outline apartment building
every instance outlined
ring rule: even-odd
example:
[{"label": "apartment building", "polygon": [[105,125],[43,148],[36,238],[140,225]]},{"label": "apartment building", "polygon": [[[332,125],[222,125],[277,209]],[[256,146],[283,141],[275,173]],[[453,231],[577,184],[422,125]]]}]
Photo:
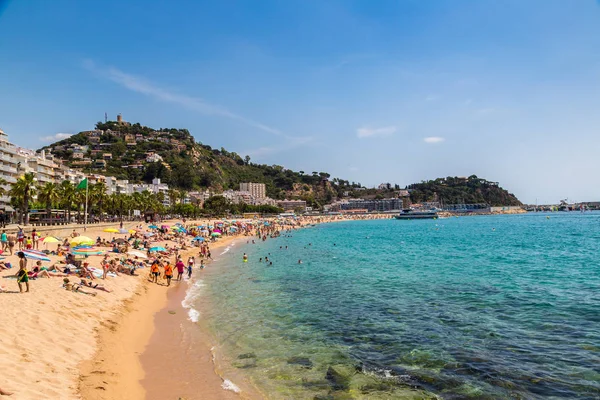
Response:
[{"label": "apartment building", "polygon": [[254,183],[249,182],[245,183],[240,183],[240,189],[238,189],[242,192],[249,192],[251,196],[258,199],[267,197],[266,196],[266,188],[264,183]]},{"label": "apartment building", "polygon": [[[8,141],[8,135],[5,134],[4,131],[0,130],[0,178],[4,179],[8,184],[2,186],[6,191],[10,190],[10,184],[17,182],[19,162],[18,157],[17,146],[16,146]],[[13,211],[12,207],[9,205],[10,201],[9,196],[5,195],[0,197],[0,210]]]}]

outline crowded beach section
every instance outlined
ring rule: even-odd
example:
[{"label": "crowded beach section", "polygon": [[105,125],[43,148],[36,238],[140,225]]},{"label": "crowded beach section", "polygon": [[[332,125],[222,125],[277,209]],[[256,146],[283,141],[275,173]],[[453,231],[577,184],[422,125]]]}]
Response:
[{"label": "crowded beach section", "polygon": [[[275,218],[246,220],[174,220],[147,224],[137,221],[105,226],[65,226],[58,229],[28,227],[0,230],[1,249],[0,260],[0,367],[3,372],[0,381],[0,396],[23,399],[58,398],[62,399],[91,398],[145,398],[144,390],[139,382],[145,376],[138,358],[148,342],[153,329],[153,315],[165,307],[168,287],[187,283],[211,264],[214,251],[236,239],[252,239],[259,243],[278,236],[282,230],[323,223],[353,219],[390,218],[384,215]],[[109,363],[113,371],[100,371],[105,374],[119,377],[119,387],[110,387],[110,379],[104,379],[105,385],[81,390],[83,364],[99,357],[104,360],[120,356],[119,362]],[[129,332],[108,342],[98,340],[103,330],[116,331],[123,324],[131,325]],[[143,320],[131,322],[130,313],[135,308],[144,310]]]}]

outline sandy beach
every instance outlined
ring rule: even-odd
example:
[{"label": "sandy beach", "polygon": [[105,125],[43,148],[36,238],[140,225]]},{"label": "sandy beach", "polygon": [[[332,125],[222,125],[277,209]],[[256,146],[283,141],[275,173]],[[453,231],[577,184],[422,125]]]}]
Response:
[{"label": "sandy beach", "polygon": [[[0,295],[3,306],[0,318],[0,367],[4,371],[0,380],[0,389],[14,394],[9,398],[22,399],[58,398],[63,399],[152,399],[177,398],[179,393],[186,394],[185,398],[222,399],[245,398],[262,398],[259,392],[246,387],[241,395],[222,389],[223,381],[213,363],[209,337],[193,352],[194,368],[177,371],[177,365],[191,365],[189,351],[179,346],[180,324],[191,324],[181,304],[187,288],[187,281],[173,282],[172,288],[150,283],[147,279],[149,268],[138,270],[138,276],[108,277],[106,281],[100,280],[111,292],[97,291],[87,288],[94,296],[68,291],[63,288],[62,277],[30,279],[30,293],[19,294],[16,279],[1,279],[3,291]],[[103,231],[107,226],[90,226],[84,234],[92,238],[100,237],[108,240],[116,235]],[[12,264],[14,268],[0,272],[2,278],[15,274],[18,269],[18,258],[14,255],[4,259]],[[209,245],[213,252],[241,236],[226,236]],[[54,229],[50,235],[65,238],[73,231],[72,226],[58,230]],[[92,256],[88,258],[92,267],[100,267],[101,256]],[[185,261],[190,253],[197,255],[197,249],[180,252]],[[138,224],[134,222],[123,225],[127,230]],[[58,256],[48,256],[52,259],[49,265],[59,260]],[[317,223],[313,220],[305,220],[302,224]],[[42,237],[46,236],[42,229],[38,228]],[[25,234],[29,233],[32,228],[25,228]],[[196,397],[199,389],[202,397]]]}]

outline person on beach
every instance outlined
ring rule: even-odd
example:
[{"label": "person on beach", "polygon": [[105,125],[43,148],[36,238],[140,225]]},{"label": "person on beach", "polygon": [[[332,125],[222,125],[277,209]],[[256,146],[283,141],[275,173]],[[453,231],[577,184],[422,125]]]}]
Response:
[{"label": "person on beach", "polygon": [[173,276],[173,268],[168,261],[167,261],[164,268],[164,277],[166,278],[167,282],[167,286],[170,286],[171,280]]},{"label": "person on beach", "polygon": [[92,283],[91,281],[87,281],[84,279],[82,279],[80,283],[80,286],[83,286],[91,288],[98,290],[104,291],[109,293],[111,292],[113,292],[102,285],[97,283]]},{"label": "person on beach", "polygon": [[31,237],[32,241],[33,249],[39,249],[39,246],[38,241],[39,237],[35,228],[32,230]]},{"label": "person on beach", "polygon": [[187,272],[188,274],[188,279],[190,279],[192,274],[192,270],[195,265],[195,259],[192,255],[188,260]]},{"label": "person on beach", "polygon": [[202,271],[205,267],[204,260],[201,260],[200,264],[200,268]]},{"label": "person on beach", "polygon": [[25,247],[27,250],[31,250],[33,246],[33,243],[31,237],[28,236],[26,239],[25,243]]},{"label": "person on beach", "polygon": [[20,227],[18,227],[17,237],[18,247],[19,250],[23,250],[25,236],[22,228]]},{"label": "person on beach", "polygon": [[19,288],[20,293],[23,293],[22,283],[25,283],[26,287],[26,292],[29,292],[29,278],[27,272],[27,260],[23,252],[19,251],[17,255],[19,258],[19,270],[17,273],[17,281]]},{"label": "person on beach", "polygon": [[8,236],[5,229],[4,231],[3,229],[1,236],[0,234],[1,249],[3,252],[7,250],[8,246]]},{"label": "person on beach", "polygon": [[158,261],[156,260],[152,263],[151,268],[151,281],[154,283],[158,283],[159,272],[159,268]]},{"label": "person on beach", "polygon": [[185,266],[181,258],[177,258],[177,261],[175,266],[177,270],[178,275],[177,277],[177,281],[181,281],[185,268]]}]

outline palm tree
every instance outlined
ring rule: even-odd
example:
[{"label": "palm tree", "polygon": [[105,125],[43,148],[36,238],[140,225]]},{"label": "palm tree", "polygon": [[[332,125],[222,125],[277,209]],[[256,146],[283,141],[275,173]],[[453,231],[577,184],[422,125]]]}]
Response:
[{"label": "palm tree", "polygon": [[92,203],[97,205],[98,214],[101,220],[103,217],[103,206],[107,196],[106,193],[106,184],[102,182],[98,182],[90,187],[89,198],[92,202]]},{"label": "palm tree", "polygon": [[74,185],[68,180],[64,180],[59,187],[59,193],[61,200],[61,204],[67,208],[68,222],[72,221],[71,220],[71,212],[76,193]]},{"label": "palm tree", "polygon": [[49,182],[39,189],[39,193],[38,198],[40,202],[44,203],[46,207],[46,211],[50,216],[50,224],[52,224],[52,213],[51,211],[52,205],[56,203],[59,199],[59,187],[54,183]]},{"label": "palm tree", "polygon": [[36,190],[35,183],[36,179],[33,173],[26,173],[18,178],[16,182],[12,186],[11,190],[9,192],[11,196],[15,197],[20,205],[21,215],[20,217],[25,225],[28,225],[29,221],[29,203]]},{"label": "palm tree", "polygon": [[0,196],[4,196],[7,192],[7,190],[3,187],[6,185],[8,185],[8,183],[4,178],[0,178]]},{"label": "palm tree", "polygon": [[168,196],[171,208],[172,210],[175,205],[176,202],[179,197],[179,192],[175,189],[170,188],[167,192],[167,196]]},{"label": "palm tree", "polygon": [[82,207],[83,207],[85,211],[86,194],[86,190],[84,189],[75,189],[74,197],[74,201],[77,207],[77,219],[80,224],[82,222],[81,217],[81,211]]}]

